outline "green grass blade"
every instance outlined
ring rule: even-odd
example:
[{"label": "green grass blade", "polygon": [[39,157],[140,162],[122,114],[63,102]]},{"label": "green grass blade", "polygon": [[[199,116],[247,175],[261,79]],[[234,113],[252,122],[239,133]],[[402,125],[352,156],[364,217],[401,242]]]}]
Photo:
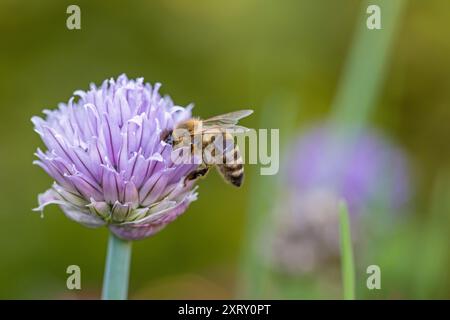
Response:
[{"label": "green grass blade", "polygon": [[[332,106],[332,118],[339,128],[353,129],[357,130],[367,122],[372,110],[375,106],[388,64],[393,41],[406,0],[371,0],[369,1],[363,1],[360,10],[361,14],[357,22],[356,32],[344,68],[338,88],[337,93]],[[379,5],[381,12],[381,30],[369,30],[366,25],[366,20],[369,16],[365,11],[369,5]]]},{"label": "green grass blade", "polygon": [[[269,238],[272,236],[273,230],[269,230],[272,209],[278,198],[279,186],[280,181],[278,175],[270,176],[261,176],[259,170],[259,166],[254,166],[249,168],[251,172],[251,176],[249,180],[250,186],[249,204],[247,212],[247,223],[245,236],[245,240],[243,245],[240,270],[240,276],[237,294],[239,298],[248,299],[258,299],[264,296],[270,278],[269,271],[262,258],[261,252],[263,246],[270,242]],[[282,156],[295,129],[295,120],[298,113],[298,104],[295,97],[288,93],[280,92],[267,99],[261,111],[260,128],[280,129],[280,163],[283,163]],[[263,240],[267,242],[262,244],[262,237],[263,227],[265,236]]]},{"label": "green grass blade", "polygon": [[343,200],[339,204],[340,235],[341,255],[341,264],[342,280],[344,299],[349,300],[355,300],[355,274],[351,236],[349,216],[346,204]]}]

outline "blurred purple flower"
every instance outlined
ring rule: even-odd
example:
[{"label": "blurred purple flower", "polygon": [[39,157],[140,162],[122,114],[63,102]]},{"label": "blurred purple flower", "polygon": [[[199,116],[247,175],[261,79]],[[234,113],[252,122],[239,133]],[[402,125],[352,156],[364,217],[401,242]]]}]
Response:
[{"label": "blurred purple flower", "polygon": [[381,206],[387,209],[394,210],[401,208],[407,201],[410,193],[408,168],[405,155],[399,149],[375,132],[366,131],[355,137],[334,133],[331,128],[324,126],[313,129],[304,135],[295,145],[289,157],[287,183],[300,194],[303,192],[320,189],[325,189],[346,200],[351,214],[360,214],[364,212],[366,207],[373,205]]},{"label": "blurred purple flower", "polygon": [[366,214],[375,211],[385,213],[400,210],[410,197],[408,168],[405,155],[391,143],[374,132],[365,131],[357,136],[348,136],[334,132],[331,126],[314,127],[295,143],[287,159],[285,180],[287,188],[283,201],[276,210],[276,229],[272,244],[271,259],[278,268],[292,274],[306,273],[339,261],[339,234],[338,203],[341,198],[347,202],[351,216],[352,238],[356,245],[360,237],[362,217]]},{"label": "blurred purple flower", "polygon": [[39,117],[32,117],[35,130],[41,137],[48,150],[44,152],[38,149],[36,155],[40,159],[33,162],[45,170],[55,181],[52,188],[39,196],[39,207],[34,210],[42,211],[46,205],[57,203],[68,217],[86,226],[95,227],[107,225],[111,231],[121,238],[133,240],[140,239],[153,235],[184,212],[197,195],[192,181],[185,183],[184,178],[197,166],[193,164],[176,164],[171,160],[172,146],[160,140],[161,132],[172,129],[177,122],[187,119],[191,116],[191,107],[184,108],[173,104],[169,97],[161,97],[158,91],[160,84],[153,86],[143,82],[142,78],[130,81],[124,74],[117,79],[105,80],[99,88],[92,84],[89,91],[76,91],[67,104],[60,104],[57,110],[44,110],[45,120]]}]

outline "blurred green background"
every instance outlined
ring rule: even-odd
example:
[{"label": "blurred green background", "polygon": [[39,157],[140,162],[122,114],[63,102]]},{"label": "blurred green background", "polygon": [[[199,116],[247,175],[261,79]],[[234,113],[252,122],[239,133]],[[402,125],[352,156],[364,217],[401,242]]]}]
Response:
[{"label": "blurred green background", "polygon": [[[37,205],[37,194],[49,188],[52,180],[39,168],[32,165],[34,150],[43,143],[33,129],[29,118],[68,100],[75,89],[87,89],[90,82],[98,83],[125,72],[130,78],[144,76],[147,82],[162,82],[162,93],[169,94],[179,106],[195,102],[194,114],[204,117],[251,106],[257,112],[244,123],[250,127],[259,127],[262,106],[271,98],[274,113],[281,112],[274,97],[281,92],[289,95],[296,107],[295,124],[298,128],[328,116],[358,19],[366,13],[358,0],[305,0],[259,1],[255,0],[199,1],[46,1],[33,2],[2,0],[0,4],[0,106],[2,123],[0,127],[0,201],[0,298],[98,298],[100,294],[107,240],[107,229],[90,230],[69,220],[55,207],[47,208],[44,220],[30,210]],[[382,130],[408,152],[413,166],[415,192],[406,221],[391,234],[375,245],[383,278],[382,291],[364,291],[365,273],[357,275],[360,296],[367,298],[450,298],[450,238],[448,232],[450,217],[450,147],[450,2],[445,0],[409,0],[406,6],[380,95],[370,119],[372,125]],[[243,188],[235,189],[223,183],[216,173],[200,183],[200,197],[182,217],[152,238],[134,243],[129,298],[232,298],[238,293],[238,280],[246,230],[250,195],[257,179],[275,179],[249,174]],[[66,267],[72,264],[80,265],[82,272],[82,291],[69,291],[66,287]],[[74,3],[81,7],[81,30],[67,30],[66,25],[66,7]],[[277,298],[277,293],[268,291],[264,297]]]}]

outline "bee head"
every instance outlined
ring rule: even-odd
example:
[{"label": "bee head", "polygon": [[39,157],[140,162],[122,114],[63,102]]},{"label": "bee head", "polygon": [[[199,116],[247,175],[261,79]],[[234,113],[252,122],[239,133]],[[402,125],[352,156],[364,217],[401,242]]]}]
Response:
[{"label": "bee head", "polygon": [[161,140],[168,144],[173,145],[173,130],[164,130],[161,134]]}]

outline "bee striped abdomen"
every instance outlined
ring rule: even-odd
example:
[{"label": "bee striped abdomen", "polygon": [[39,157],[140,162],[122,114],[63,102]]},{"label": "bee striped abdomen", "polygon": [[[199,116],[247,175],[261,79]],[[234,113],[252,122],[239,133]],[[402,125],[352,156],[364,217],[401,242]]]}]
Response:
[{"label": "bee striped abdomen", "polygon": [[[223,164],[217,165],[219,172],[221,173],[225,180],[238,187],[243,183],[244,174],[243,161],[238,146],[234,144],[234,139],[231,137],[233,140],[233,148],[227,149],[223,157]],[[227,137],[229,142],[230,137]]]}]

